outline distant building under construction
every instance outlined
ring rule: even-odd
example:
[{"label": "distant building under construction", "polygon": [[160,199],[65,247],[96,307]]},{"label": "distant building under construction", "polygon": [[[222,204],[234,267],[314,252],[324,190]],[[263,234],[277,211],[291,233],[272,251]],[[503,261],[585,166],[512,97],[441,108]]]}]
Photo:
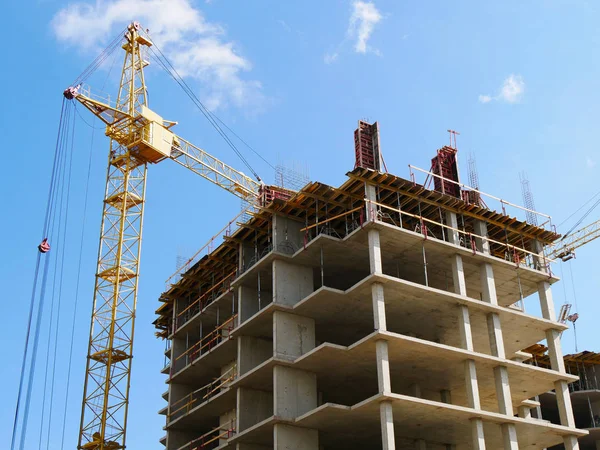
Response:
[{"label": "distant building under construction", "polygon": [[[161,440],[168,450],[225,449],[247,450],[482,449],[545,449],[561,444],[568,450],[578,449],[578,438],[588,435],[573,413],[569,385],[579,378],[566,370],[559,337],[567,327],[557,321],[550,287],[556,280],[543,249],[558,238],[545,215],[539,227],[507,214],[515,205],[500,201],[491,211],[495,198],[460,184],[455,144],[438,150],[429,170],[412,169],[408,180],[382,171],[378,125],[361,122],[355,134],[356,165],[339,188],[314,181],[292,195],[272,195],[249,218],[226,229],[224,239],[192,262],[166,286],[155,324],[166,343],[168,389],[165,393],[166,436]],[[554,390],[556,418],[549,422],[537,416],[538,396]],[[533,365],[524,349],[545,340],[547,347],[547,365]],[[526,314],[524,307],[538,297],[543,317]]]}]

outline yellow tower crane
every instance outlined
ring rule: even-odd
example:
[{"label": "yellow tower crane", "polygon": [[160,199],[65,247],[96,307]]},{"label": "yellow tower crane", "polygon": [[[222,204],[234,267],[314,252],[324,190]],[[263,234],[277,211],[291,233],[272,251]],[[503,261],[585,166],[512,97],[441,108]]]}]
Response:
[{"label": "yellow tower crane", "polygon": [[250,178],[173,133],[171,129],[177,122],[167,121],[149,108],[143,68],[148,65],[145,55],[153,44],[139,24],[134,22],[127,27],[122,46],[125,54],[118,95],[115,103],[94,97],[90,91],[77,86],[66,89],[63,95],[68,99],[78,101],[105,123],[110,146],[91,323],[78,446],[86,450],[112,450],[125,449],[132,355],[145,196],[147,165],[170,159],[245,200],[255,201],[261,193],[262,182]]}]

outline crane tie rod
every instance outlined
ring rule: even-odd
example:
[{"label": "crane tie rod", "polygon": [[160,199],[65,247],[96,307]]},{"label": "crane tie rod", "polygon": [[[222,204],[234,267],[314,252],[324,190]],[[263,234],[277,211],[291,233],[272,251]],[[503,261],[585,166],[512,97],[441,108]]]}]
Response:
[{"label": "crane tie rod", "polygon": [[72,84],[72,86],[77,86],[85,81],[94,73],[97,68],[101,66],[104,62],[114,51],[118,47],[121,42],[123,38],[124,32],[127,30],[123,28],[109,44],[88,66],[77,78]]},{"label": "crane tie rod", "polygon": [[258,181],[262,183],[262,181],[260,177],[224,131],[217,122],[214,117],[216,117],[198,98],[193,91],[177,71],[161,50],[154,44],[159,54],[157,54],[151,47],[150,49],[159,65],[167,72],[184,91],[205,117],[231,148],[251,172]]}]

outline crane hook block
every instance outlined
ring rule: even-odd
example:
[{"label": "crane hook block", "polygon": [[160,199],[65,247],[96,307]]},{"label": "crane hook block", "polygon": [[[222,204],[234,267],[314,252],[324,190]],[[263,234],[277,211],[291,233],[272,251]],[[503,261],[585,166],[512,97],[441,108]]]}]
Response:
[{"label": "crane hook block", "polygon": [[40,244],[38,245],[38,249],[40,253],[47,253],[50,249],[50,245],[47,238],[44,238]]},{"label": "crane hook block", "polygon": [[69,87],[63,91],[63,96],[69,100],[71,100],[78,96],[79,92],[78,92],[80,85],[79,85],[75,87]]}]

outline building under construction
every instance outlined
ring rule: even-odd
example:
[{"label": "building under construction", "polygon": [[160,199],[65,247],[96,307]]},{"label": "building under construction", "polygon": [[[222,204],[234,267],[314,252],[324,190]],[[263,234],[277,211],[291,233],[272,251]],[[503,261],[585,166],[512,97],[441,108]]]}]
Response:
[{"label": "building under construction", "polygon": [[[600,354],[589,351],[585,351],[564,356],[565,367],[567,372],[575,375],[580,379],[569,385],[571,399],[576,427],[589,431],[589,435],[579,438],[580,450],[600,450]],[[535,416],[556,423],[560,423],[560,416],[557,399],[555,392],[550,391],[539,396],[540,406],[533,412]],[[526,351],[532,355],[528,363],[541,367],[550,368],[551,364],[547,347],[537,343]],[[564,450],[563,444],[552,448],[552,450]]]},{"label": "building under construction", "polygon": [[[225,449],[249,450],[458,449],[545,449],[561,444],[568,450],[578,449],[578,439],[589,432],[577,429],[568,386],[579,378],[565,369],[559,336],[568,327],[557,321],[550,287],[557,280],[543,249],[558,238],[545,215],[538,226],[512,216],[508,210],[515,206],[501,200],[493,211],[495,198],[460,184],[455,144],[438,150],[428,170],[413,169],[407,180],[381,170],[378,125],[360,122],[355,134],[356,165],[339,188],[313,181],[296,193],[273,191],[245,221],[234,222],[224,232],[223,241],[186,266],[169,284],[160,298],[156,328],[166,343],[167,406],[160,412],[166,416],[166,434],[161,441],[168,450]],[[556,420],[548,421],[535,412],[540,403],[535,398],[551,390],[556,394]],[[544,340],[547,346],[547,365],[527,363],[531,355],[522,350]],[[542,318],[526,313],[528,302],[540,301]]]}]

